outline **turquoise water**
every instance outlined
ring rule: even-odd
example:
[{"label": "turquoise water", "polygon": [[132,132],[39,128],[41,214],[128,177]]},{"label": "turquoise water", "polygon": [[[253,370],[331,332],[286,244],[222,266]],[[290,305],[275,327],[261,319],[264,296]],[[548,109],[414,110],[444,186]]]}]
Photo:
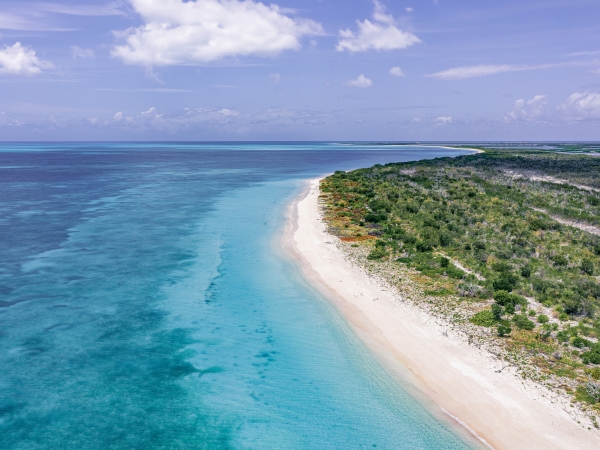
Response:
[{"label": "turquoise water", "polygon": [[459,428],[442,418],[437,409],[411,389],[392,380],[329,304],[304,282],[293,262],[282,256],[278,239],[284,225],[286,205],[300,192],[305,179],[329,172],[387,162],[458,155],[456,151],[429,148],[328,144],[52,144],[0,144],[0,448],[31,449],[120,448],[215,449],[478,449],[478,444]]}]

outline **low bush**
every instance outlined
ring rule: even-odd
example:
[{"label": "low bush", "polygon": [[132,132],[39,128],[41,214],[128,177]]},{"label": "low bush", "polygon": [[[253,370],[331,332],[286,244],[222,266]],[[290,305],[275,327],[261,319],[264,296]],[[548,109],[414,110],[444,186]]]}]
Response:
[{"label": "low bush", "polygon": [[588,275],[593,276],[595,268],[593,263],[591,260],[587,259],[583,259],[580,267],[581,271],[587,274]]},{"label": "low bush", "polygon": [[582,361],[586,364],[600,364],[600,342],[599,344],[595,344],[592,349],[586,352],[585,352],[581,355]]},{"label": "low bush", "polygon": [[474,324],[479,326],[490,327],[494,326],[497,322],[493,312],[490,310],[484,310],[477,313],[472,317],[470,318],[470,322]]},{"label": "low bush", "polygon": [[571,339],[571,343],[574,347],[578,348],[591,347],[592,343],[589,341],[581,337],[577,336]]},{"label": "low bush", "polygon": [[367,257],[367,259],[372,260],[377,260],[382,258],[388,256],[387,252],[382,248],[380,247],[376,247],[371,251]]},{"label": "low bush", "polygon": [[526,317],[527,316],[521,315],[515,315],[512,320],[519,329],[528,330],[532,330],[535,328],[535,324]]},{"label": "low bush", "polygon": [[509,335],[512,331],[511,327],[507,324],[509,323],[500,323],[497,328],[498,336],[503,337]]}]

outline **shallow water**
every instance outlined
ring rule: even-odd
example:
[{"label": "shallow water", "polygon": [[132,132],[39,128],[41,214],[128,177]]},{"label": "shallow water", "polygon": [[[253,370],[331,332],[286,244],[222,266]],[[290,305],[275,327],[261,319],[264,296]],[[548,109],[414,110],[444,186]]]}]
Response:
[{"label": "shallow water", "polygon": [[286,205],[301,191],[303,180],[330,172],[382,163],[461,154],[447,149],[329,144],[52,144],[0,144],[0,411],[0,448],[33,449],[37,448],[328,449],[463,449],[479,447],[466,433],[444,419],[426,399],[390,378],[330,305],[303,281],[293,263],[282,257],[277,238],[284,224]]}]

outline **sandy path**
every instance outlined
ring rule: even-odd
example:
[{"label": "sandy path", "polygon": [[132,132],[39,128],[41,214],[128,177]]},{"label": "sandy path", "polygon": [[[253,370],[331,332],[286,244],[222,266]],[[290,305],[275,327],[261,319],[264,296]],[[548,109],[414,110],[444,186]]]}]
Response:
[{"label": "sandy path", "polygon": [[379,284],[364,271],[348,262],[335,243],[337,238],[329,235],[319,213],[318,200],[318,181],[313,179],[307,192],[291,207],[290,220],[283,241],[284,248],[294,256],[307,280],[333,303],[365,343],[380,356],[384,364],[393,370],[394,364],[400,363],[414,375],[414,382],[437,404],[495,449],[600,449],[600,438],[575,422],[564,410],[552,403],[547,390],[528,387],[508,369],[498,373],[501,363],[467,344],[463,340],[446,333],[443,327]]}]

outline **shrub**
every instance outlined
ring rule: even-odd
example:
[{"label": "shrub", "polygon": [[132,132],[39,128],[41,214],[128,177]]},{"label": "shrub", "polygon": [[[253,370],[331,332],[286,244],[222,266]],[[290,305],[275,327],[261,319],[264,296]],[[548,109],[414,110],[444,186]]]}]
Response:
[{"label": "shrub", "polygon": [[538,338],[544,341],[546,341],[551,335],[552,328],[547,324],[543,324],[540,328],[538,332]]},{"label": "shrub", "polygon": [[569,314],[578,314],[582,312],[583,308],[583,303],[582,299],[578,296],[570,296],[572,297],[563,298],[562,301],[563,307],[565,312]]},{"label": "shrub", "polygon": [[524,278],[530,278],[531,274],[531,269],[529,266],[525,266],[521,268],[521,276]]},{"label": "shrub", "polygon": [[504,313],[504,309],[499,305],[497,304],[493,304],[491,308],[491,311],[495,320],[499,321]]},{"label": "shrub", "polygon": [[444,257],[442,257],[440,261],[440,266],[443,268],[447,268],[449,266],[450,262],[450,260],[448,258]]},{"label": "shrub", "polygon": [[478,250],[485,250],[486,248],[486,244],[484,242],[480,241],[476,241],[474,244],[474,248]]},{"label": "shrub", "polygon": [[580,267],[582,271],[588,275],[593,276],[595,267],[592,261],[588,259],[583,259]]},{"label": "shrub", "polygon": [[540,314],[537,318],[538,323],[543,324],[550,322],[548,316],[544,315],[545,314]]},{"label": "shrub", "polygon": [[418,213],[420,208],[419,205],[412,203],[407,203],[405,206],[406,211],[409,213],[415,214]]},{"label": "shrub", "polygon": [[511,265],[505,262],[497,262],[492,265],[492,269],[497,272],[502,273],[509,273],[512,269]]},{"label": "shrub", "polygon": [[569,317],[567,313],[563,312],[561,313],[560,313],[558,317],[560,321],[565,321],[569,320]]},{"label": "shrub", "polygon": [[490,327],[494,326],[497,322],[494,313],[490,310],[484,310],[477,313],[472,317],[470,318],[470,322],[474,324],[479,326]]},{"label": "shrub", "polygon": [[569,339],[569,334],[567,331],[563,330],[562,330],[557,333],[557,340],[562,343],[565,342],[567,342]]},{"label": "shrub", "polygon": [[365,216],[365,221],[371,223],[377,223],[384,222],[386,221],[388,217],[386,213],[381,212],[379,213],[370,213]]},{"label": "shrub", "polygon": [[586,364],[600,364],[600,344],[595,344],[592,349],[586,352],[582,353],[581,357],[583,362]]},{"label": "shrub", "polygon": [[508,273],[502,273],[498,279],[493,282],[493,287],[495,291],[506,291],[511,292],[518,283],[518,278],[514,274]]},{"label": "shrub", "polygon": [[417,251],[422,252],[428,252],[432,250],[432,245],[428,242],[419,240],[418,242],[417,240],[416,247]]},{"label": "shrub", "polygon": [[452,264],[450,264],[445,270],[447,275],[451,278],[456,279],[462,279],[466,274],[466,273]]},{"label": "shrub", "polygon": [[443,247],[447,247],[452,243],[452,239],[453,240],[451,235],[447,233],[441,233],[439,236],[439,241],[441,246]]},{"label": "shrub", "polygon": [[571,343],[574,347],[579,348],[590,347],[592,346],[591,342],[581,337],[577,336],[571,339]]},{"label": "shrub", "polygon": [[593,381],[590,380],[584,385],[586,393],[593,403],[597,403],[600,402],[600,383]]},{"label": "shrub", "polygon": [[371,251],[367,257],[367,259],[372,260],[376,260],[388,256],[384,249],[380,247],[376,247]]},{"label": "shrub", "polygon": [[413,235],[408,234],[402,238],[402,241],[406,244],[411,245],[416,243],[417,242],[417,238]]},{"label": "shrub", "polygon": [[536,325],[525,316],[523,315],[515,315],[512,320],[519,329],[529,330],[533,330],[535,326]]},{"label": "shrub", "polygon": [[504,323],[500,323],[497,328],[498,336],[503,337],[510,334],[512,331],[511,327],[508,324]]},{"label": "shrub", "polygon": [[505,290],[499,290],[494,293],[494,299],[496,303],[502,306],[512,305],[513,307],[519,304],[526,308],[527,304],[527,300],[525,298],[518,295],[509,293]]},{"label": "shrub", "polygon": [[555,266],[560,267],[566,267],[568,264],[568,260],[564,255],[560,254],[553,257],[552,260]]}]

